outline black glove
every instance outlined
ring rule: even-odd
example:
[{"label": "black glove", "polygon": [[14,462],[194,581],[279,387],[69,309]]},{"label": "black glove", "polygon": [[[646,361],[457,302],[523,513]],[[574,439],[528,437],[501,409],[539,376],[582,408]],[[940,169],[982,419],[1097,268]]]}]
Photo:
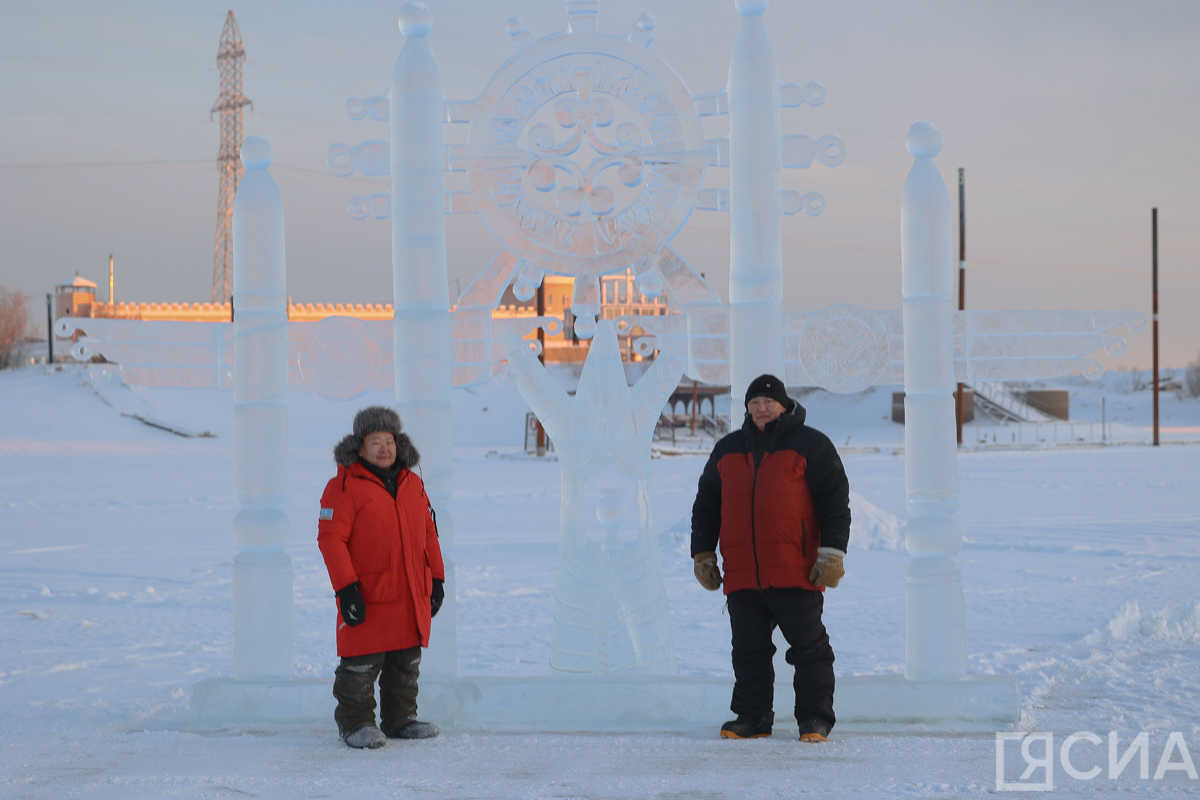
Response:
[{"label": "black glove", "polygon": [[342,618],[348,626],[353,627],[365,622],[365,605],[360,588],[362,583],[356,582],[343,588],[336,593]]},{"label": "black glove", "polygon": [[435,617],[440,609],[444,599],[444,580],[432,578],[431,611],[431,617]]}]

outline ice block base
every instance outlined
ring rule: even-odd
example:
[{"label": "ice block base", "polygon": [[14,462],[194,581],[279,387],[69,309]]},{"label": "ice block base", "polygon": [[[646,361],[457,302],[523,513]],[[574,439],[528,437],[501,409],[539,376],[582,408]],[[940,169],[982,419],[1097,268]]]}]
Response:
[{"label": "ice block base", "polygon": [[[648,677],[483,677],[420,681],[419,718],[447,727],[520,732],[685,732],[718,727],[732,716],[729,707],[733,684],[732,678]],[[901,675],[870,675],[838,678],[835,699],[838,731],[896,732],[1012,730],[1019,721],[1019,689],[1016,677],[973,675],[958,681],[908,681]],[[324,724],[333,727],[332,679],[311,679],[277,682],[243,682],[214,677],[193,686],[191,729],[211,730],[235,724]],[[793,692],[789,682],[775,685],[776,734],[787,735],[793,723]]]}]

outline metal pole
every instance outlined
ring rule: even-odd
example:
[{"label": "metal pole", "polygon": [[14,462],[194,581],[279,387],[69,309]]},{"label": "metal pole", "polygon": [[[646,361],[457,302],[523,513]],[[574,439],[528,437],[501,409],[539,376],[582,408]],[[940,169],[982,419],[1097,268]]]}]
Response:
[{"label": "metal pole", "polygon": [[1158,447],[1160,443],[1159,430],[1160,417],[1159,412],[1159,352],[1158,277],[1158,241],[1157,208],[1152,208],[1152,320],[1153,354],[1153,445]]},{"label": "metal pole", "polygon": [[53,326],[52,293],[47,293],[46,297],[47,319],[48,341],[48,355],[49,363],[53,364],[54,360],[53,337],[54,339]]},{"label": "metal pole", "polygon": [[693,380],[692,403],[691,426],[691,433],[694,437],[698,397],[698,381]]},{"label": "metal pole", "polygon": [[112,306],[114,302],[114,258],[112,254],[110,254],[109,275],[109,305]]},{"label": "metal pole", "polygon": [[[965,183],[964,168],[958,168],[959,232],[959,302],[958,307],[960,311],[965,310]],[[957,383],[956,402],[957,441],[960,448],[963,442],[964,402],[964,383]]]},{"label": "metal pole", "polygon": [[[537,421],[537,437],[536,452],[538,457],[544,457],[546,452],[546,438],[545,431],[540,420]],[[538,285],[536,292],[536,315],[540,318],[545,314],[545,291],[543,282]],[[538,357],[540,363],[545,364],[545,332],[540,326],[536,330],[537,338],[542,347]]]}]

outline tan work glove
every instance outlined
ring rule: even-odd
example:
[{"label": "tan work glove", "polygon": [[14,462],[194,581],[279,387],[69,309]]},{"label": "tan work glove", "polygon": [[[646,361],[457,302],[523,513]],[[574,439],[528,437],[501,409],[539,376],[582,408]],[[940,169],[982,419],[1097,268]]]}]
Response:
[{"label": "tan work glove", "polygon": [[694,555],[694,573],[699,583],[707,590],[714,591],[720,588],[722,584],[722,579],[715,552],[702,552]]},{"label": "tan work glove", "polygon": [[833,548],[819,547],[818,552],[818,559],[809,574],[809,580],[817,586],[833,588],[837,587],[840,580],[845,574],[843,563],[844,553]]}]

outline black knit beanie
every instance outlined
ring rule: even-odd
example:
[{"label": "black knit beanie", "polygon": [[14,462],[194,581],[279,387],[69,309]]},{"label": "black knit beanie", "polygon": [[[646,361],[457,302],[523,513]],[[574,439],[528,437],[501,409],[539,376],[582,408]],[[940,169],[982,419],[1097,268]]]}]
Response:
[{"label": "black knit beanie", "polygon": [[745,400],[746,405],[756,397],[764,396],[775,400],[786,409],[790,408],[791,401],[786,392],[783,382],[772,374],[763,374],[752,381],[746,391]]}]

